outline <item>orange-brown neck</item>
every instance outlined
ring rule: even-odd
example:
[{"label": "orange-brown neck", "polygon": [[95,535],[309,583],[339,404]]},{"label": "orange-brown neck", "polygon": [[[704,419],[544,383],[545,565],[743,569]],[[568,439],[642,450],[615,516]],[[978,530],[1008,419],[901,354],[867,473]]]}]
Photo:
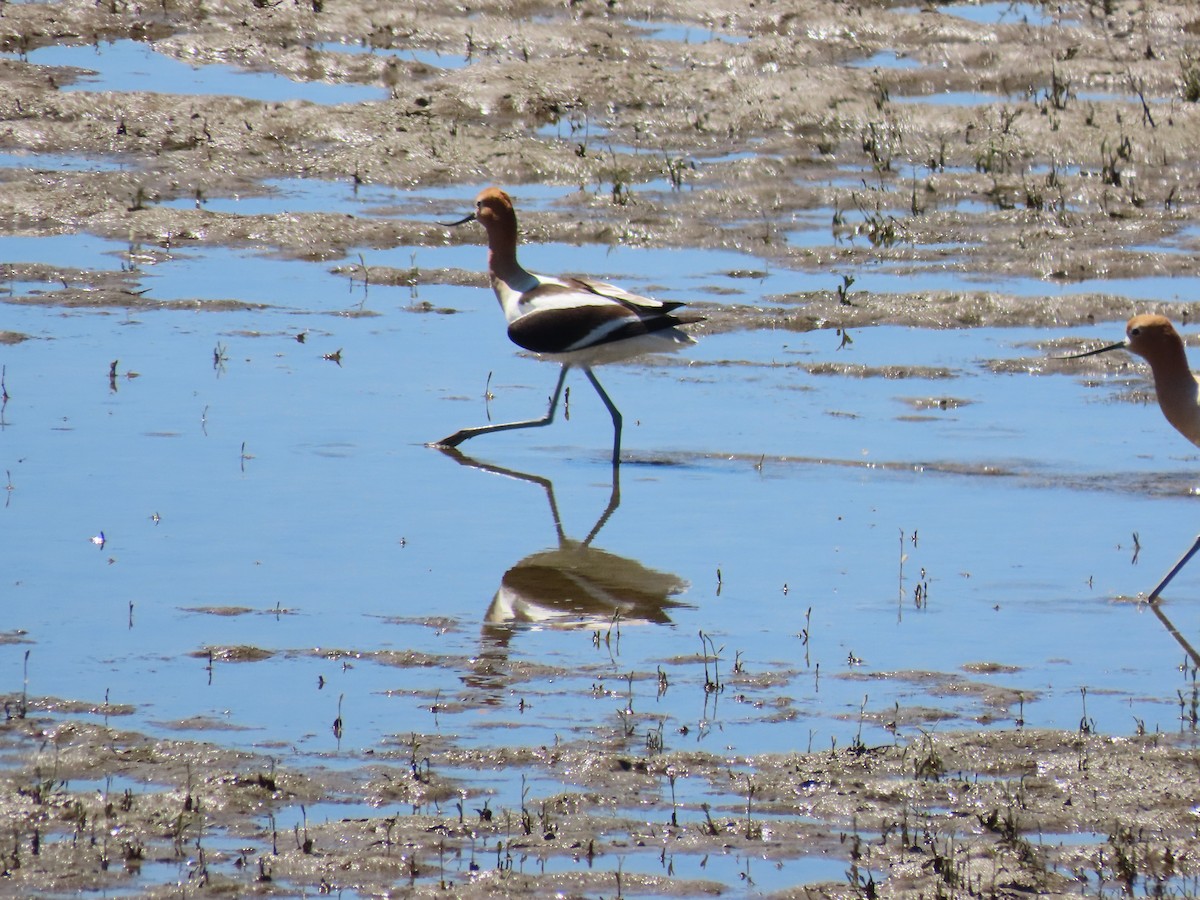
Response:
[{"label": "orange-brown neck", "polygon": [[1177,430],[1195,444],[1200,445],[1200,405],[1197,398],[1200,393],[1197,382],[1190,370],[1182,341],[1163,343],[1148,360],[1152,370],[1158,402],[1165,417]]},{"label": "orange-brown neck", "polygon": [[479,218],[487,230],[489,251],[488,258],[489,273],[495,286],[498,281],[518,290],[523,290],[529,287],[531,277],[518,262],[517,255],[518,230],[515,213],[508,207],[488,210]]},{"label": "orange-brown neck", "polygon": [[493,274],[503,275],[520,269],[517,259],[518,228],[515,212],[509,203],[487,205],[482,208],[477,217],[486,230],[488,238],[489,254],[489,267]]},{"label": "orange-brown neck", "polygon": [[507,281],[513,281],[515,276],[522,274],[523,270],[518,262],[515,245],[511,244],[498,243],[493,234],[489,232],[489,248],[488,261],[489,271],[492,276]]}]

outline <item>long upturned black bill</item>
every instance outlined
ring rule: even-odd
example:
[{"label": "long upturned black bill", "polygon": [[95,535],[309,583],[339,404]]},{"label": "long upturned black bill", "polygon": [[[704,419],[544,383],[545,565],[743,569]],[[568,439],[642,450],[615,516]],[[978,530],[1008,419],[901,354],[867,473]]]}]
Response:
[{"label": "long upturned black bill", "polygon": [[460,220],[448,223],[442,222],[437,222],[436,224],[446,227],[455,227],[475,220],[476,216],[474,212],[472,212]]},{"label": "long upturned black bill", "polygon": [[1120,349],[1127,349],[1127,341],[1122,341],[1096,349],[1075,354],[1059,357],[1061,359],[1074,359],[1098,354]]}]

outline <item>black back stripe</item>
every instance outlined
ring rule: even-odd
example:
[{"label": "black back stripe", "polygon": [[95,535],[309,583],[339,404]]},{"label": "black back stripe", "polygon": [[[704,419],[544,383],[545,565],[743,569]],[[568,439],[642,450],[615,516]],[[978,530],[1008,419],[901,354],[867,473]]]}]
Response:
[{"label": "black back stripe", "polygon": [[581,306],[561,309],[547,309],[534,312],[522,317],[508,327],[508,335],[513,342],[527,350],[542,353],[568,352],[627,339],[682,324],[681,320],[671,314],[643,318],[633,315],[623,306]]}]

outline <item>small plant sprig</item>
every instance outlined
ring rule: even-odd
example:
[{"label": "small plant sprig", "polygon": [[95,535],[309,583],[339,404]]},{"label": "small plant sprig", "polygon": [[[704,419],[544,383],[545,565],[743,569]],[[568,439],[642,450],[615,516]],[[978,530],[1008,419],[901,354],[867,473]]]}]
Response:
[{"label": "small plant sprig", "polygon": [[[710,636],[700,630],[699,635],[701,640],[704,665],[705,693],[718,693],[722,691],[723,687],[720,681],[718,668],[719,652]],[[709,670],[710,650],[713,665],[711,676]]]}]

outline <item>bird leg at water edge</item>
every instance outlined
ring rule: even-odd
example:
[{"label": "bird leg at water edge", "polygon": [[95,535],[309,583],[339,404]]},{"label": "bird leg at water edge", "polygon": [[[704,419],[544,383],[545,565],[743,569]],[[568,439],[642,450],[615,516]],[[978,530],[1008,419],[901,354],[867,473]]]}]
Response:
[{"label": "bird leg at water edge", "polygon": [[1193,544],[1181,557],[1166,575],[1153,590],[1149,595],[1149,601],[1154,602],[1169,583],[1200,549],[1200,536],[1198,535]]},{"label": "bird leg at water edge", "polygon": [[566,376],[571,365],[563,364],[546,415],[540,419],[465,428],[437,442],[436,446],[449,447],[455,447],[467,440],[479,435],[501,431],[544,426],[549,424],[553,421]]},{"label": "bird leg at water edge", "polygon": [[599,382],[590,367],[585,367],[583,371],[597,392],[610,413],[614,427],[614,438],[612,462],[614,467],[619,466],[622,425],[623,420],[621,414]]}]

